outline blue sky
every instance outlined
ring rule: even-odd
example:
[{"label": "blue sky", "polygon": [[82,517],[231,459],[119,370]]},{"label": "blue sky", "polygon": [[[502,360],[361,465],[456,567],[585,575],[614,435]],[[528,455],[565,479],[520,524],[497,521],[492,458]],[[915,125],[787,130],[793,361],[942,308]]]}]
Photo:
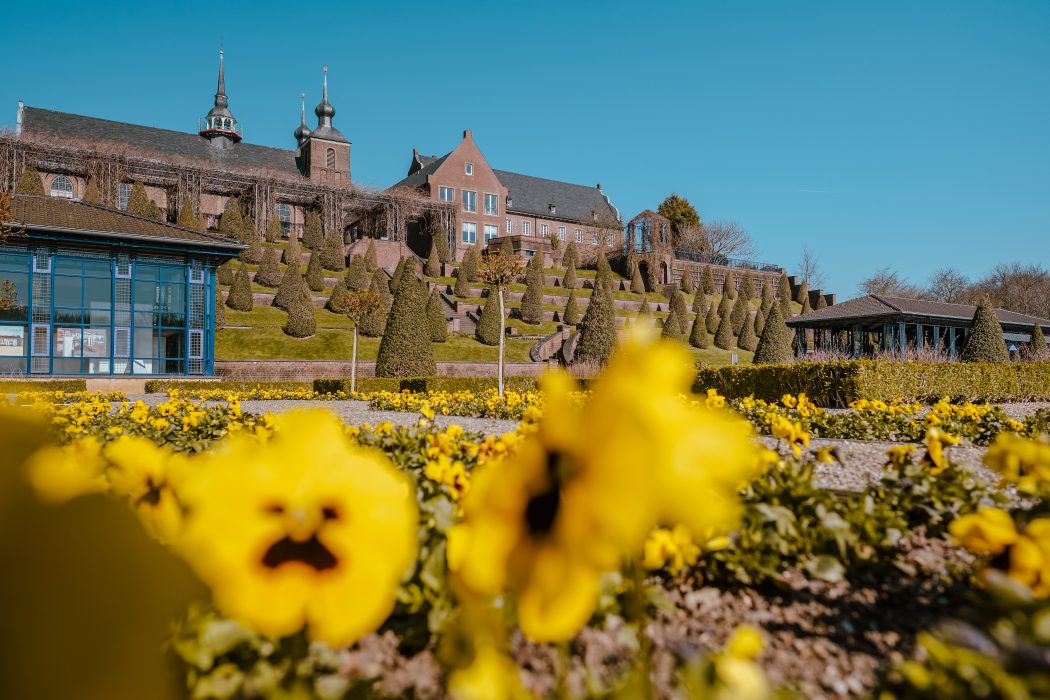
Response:
[{"label": "blue sky", "polygon": [[306,90],[308,111],[320,100],[321,67],[328,64],[335,123],[353,143],[353,177],[365,185],[388,186],[404,175],[413,146],[425,153],[445,153],[468,127],[494,167],[604,187],[627,218],[675,191],[694,202],[703,219],[734,219],[752,233],[763,259],[794,268],[803,244],[817,251],[830,291],[853,297],[859,280],[886,265],[921,283],[937,266],[952,265],[973,277],[1004,261],[1050,261],[1050,2],[838,2],[638,2],[420,3],[236,3],[136,3],[119,10],[102,4],[17,4],[8,11],[9,35],[18,38],[7,57],[8,77],[0,87],[1,123],[14,124],[15,102],[191,132],[213,99],[218,43],[226,49],[229,103],[251,142],[289,148],[298,118],[298,93]]}]

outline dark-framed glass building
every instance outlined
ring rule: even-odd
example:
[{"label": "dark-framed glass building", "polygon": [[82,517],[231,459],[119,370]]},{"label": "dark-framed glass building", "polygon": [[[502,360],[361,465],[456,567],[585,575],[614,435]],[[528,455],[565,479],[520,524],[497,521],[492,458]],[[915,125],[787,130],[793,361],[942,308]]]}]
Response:
[{"label": "dark-framed glass building", "polygon": [[91,203],[58,198],[15,195],[12,199],[11,230],[0,245],[0,375],[144,376],[213,375],[214,345],[215,268],[245,247],[220,235],[180,227]]}]

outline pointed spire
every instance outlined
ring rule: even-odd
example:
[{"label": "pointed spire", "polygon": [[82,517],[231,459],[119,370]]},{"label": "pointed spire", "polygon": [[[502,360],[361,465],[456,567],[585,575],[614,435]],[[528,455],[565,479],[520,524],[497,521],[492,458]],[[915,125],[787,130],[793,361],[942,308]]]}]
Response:
[{"label": "pointed spire", "polygon": [[345,137],[333,126],[332,121],[336,113],[335,109],[328,100],[328,92],[327,77],[328,69],[325,65],[323,76],[323,93],[322,100],[317,106],[314,111],[318,119],[318,124],[312,133],[312,138],[316,138],[339,142],[349,143]]},{"label": "pointed spire", "polygon": [[323,101],[328,102],[327,74],[328,70],[327,66],[323,66]]},{"label": "pointed spire", "polygon": [[224,52],[220,48],[219,55],[219,65],[217,85],[217,90],[215,94],[214,105],[200,122],[200,134],[216,144],[221,145],[225,142],[217,138],[211,138],[217,134],[238,143],[241,139],[239,126],[236,120],[228,108],[228,99],[225,88],[224,69]]},{"label": "pointed spire", "polygon": [[228,99],[225,91],[224,72],[224,52],[220,48],[219,55],[219,67],[217,89],[215,96],[215,108],[224,109],[228,107]]},{"label": "pointed spire", "polygon": [[303,142],[310,136],[311,132],[306,123],[305,118],[305,92],[300,93],[301,101],[301,123],[296,129],[293,134],[296,139],[299,146],[302,146]]}]

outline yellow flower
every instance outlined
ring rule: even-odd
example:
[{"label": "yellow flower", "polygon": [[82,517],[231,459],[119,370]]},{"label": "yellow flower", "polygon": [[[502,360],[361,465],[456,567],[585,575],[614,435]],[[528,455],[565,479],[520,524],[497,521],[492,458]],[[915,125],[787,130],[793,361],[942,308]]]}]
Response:
[{"label": "yellow flower", "polygon": [[996,508],[984,507],[973,513],[959,517],[950,523],[949,532],[958,544],[977,555],[995,555],[1004,551],[1006,547],[1015,543],[1019,537],[1012,518],[1008,512]]},{"label": "yellow flower", "polygon": [[248,435],[233,435],[211,452],[195,457],[196,469],[180,490],[190,509],[177,549],[211,588],[221,611],[268,636],[285,636],[307,626],[310,637],[337,646],[347,645],[379,627],[393,607],[400,579],[416,556],[418,517],[411,483],[379,453],[360,449],[347,441],[342,423],[328,411],[292,412],[277,419],[273,437],[263,444]]},{"label": "yellow flower", "polygon": [[135,436],[124,436],[106,445],[102,453],[108,464],[105,474],[113,492],[125,498],[139,517],[150,534],[163,543],[171,543],[182,529],[182,509],[172,487],[173,476],[183,464],[185,457],[158,446],[150,440]]},{"label": "yellow flower", "polygon": [[454,671],[449,678],[448,690],[450,697],[456,700],[512,700],[533,697],[522,687],[518,668],[514,661],[500,652],[495,646],[486,644],[477,646],[472,663],[468,667]]},{"label": "yellow flower", "polygon": [[64,502],[80,495],[105,492],[109,486],[103,474],[106,463],[101,454],[101,443],[93,436],[87,436],[60,447],[50,446],[35,453],[26,464],[30,482],[43,501]]},{"label": "yellow flower", "polygon": [[765,644],[760,632],[755,628],[747,624],[739,626],[734,630],[726,644],[724,651],[735,658],[752,660],[758,656],[764,649]]},{"label": "yellow flower", "polygon": [[891,464],[900,467],[909,463],[916,448],[915,444],[903,444],[893,446],[887,450],[886,455]]},{"label": "yellow flower", "polygon": [[783,416],[777,415],[772,418],[771,431],[774,437],[784,440],[790,447],[796,456],[801,456],[803,449],[809,447],[809,433],[803,430],[800,423],[796,422],[792,422]]},{"label": "yellow flower", "polygon": [[722,408],[725,404],[725,397],[718,394],[717,389],[709,388],[707,391],[707,397],[705,403],[708,408]]},{"label": "yellow flower", "polygon": [[1025,493],[1033,494],[1045,489],[1050,485],[1050,443],[1046,439],[1036,440],[1027,439],[1012,433],[1000,433],[987,451],[983,459],[986,465],[1000,473],[1005,481],[1016,484],[1019,490]]},{"label": "yellow flower", "polygon": [[1010,550],[1010,566],[1008,575],[1015,580],[1026,585],[1036,596],[1042,598],[1050,594],[1050,518],[1036,518],[1029,523],[1024,532]]},{"label": "yellow flower", "polygon": [[671,574],[675,574],[696,563],[701,550],[693,541],[690,533],[687,528],[677,524],[673,529],[658,528],[651,533],[644,546],[643,564],[647,569],[656,570],[666,567]]},{"label": "yellow flower", "polygon": [[938,427],[929,427],[926,432],[925,440],[927,448],[926,454],[923,458],[923,462],[929,465],[929,471],[933,476],[941,473],[950,465],[944,452],[944,445],[956,445],[960,444],[960,439],[947,433]]}]

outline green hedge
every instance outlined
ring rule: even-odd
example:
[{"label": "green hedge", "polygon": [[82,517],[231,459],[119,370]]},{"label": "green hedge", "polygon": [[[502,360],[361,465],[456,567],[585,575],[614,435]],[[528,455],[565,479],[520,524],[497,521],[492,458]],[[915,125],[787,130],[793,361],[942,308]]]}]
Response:
[{"label": "green hedge", "polygon": [[[384,391],[398,392],[407,390],[415,392],[442,391],[480,391],[497,388],[497,379],[493,377],[471,377],[435,376],[433,377],[401,378],[381,378],[371,377],[359,378],[357,382],[359,392]],[[313,390],[319,393],[335,393],[341,391],[350,392],[350,380],[345,378],[336,379],[318,379],[313,381]],[[517,391],[535,390],[536,386],[536,379],[532,377],[506,377],[505,388]]]},{"label": "green hedge", "polygon": [[169,380],[148,380],[145,384],[145,392],[150,393],[162,393],[172,389],[183,391],[210,390],[234,391],[259,390],[311,390],[310,382],[300,381],[259,381],[255,382],[243,381],[191,381]]},{"label": "green hedge", "polygon": [[87,384],[85,379],[69,379],[65,380],[44,380],[40,381],[22,380],[8,380],[0,381],[0,393],[4,394],[25,391],[86,391]]},{"label": "green hedge", "polygon": [[700,394],[712,387],[731,399],[751,396],[769,401],[778,400],[783,394],[804,392],[819,406],[844,407],[854,400],[863,398],[890,401],[897,399],[930,403],[946,396],[955,401],[1050,401],[1050,362],[988,363],[941,362],[935,363],[860,360],[839,362],[803,362],[795,364],[731,366],[699,369],[693,389]]}]

